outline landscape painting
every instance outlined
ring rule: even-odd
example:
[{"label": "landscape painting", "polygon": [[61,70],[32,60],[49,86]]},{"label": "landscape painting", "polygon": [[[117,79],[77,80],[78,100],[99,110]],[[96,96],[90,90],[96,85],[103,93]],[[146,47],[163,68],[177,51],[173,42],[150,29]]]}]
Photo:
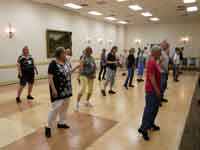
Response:
[{"label": "landscape painting", "polygon": [[[51,30],[48,29],[46,33],[47,43],[47,58],[50,58],[54,57],[55,53],[55,49],[58,47],[61,47],[68,48],[72,49],[72,32],[65,31]],[[72,52],[71,50],[71,54],[72,56]]]}]

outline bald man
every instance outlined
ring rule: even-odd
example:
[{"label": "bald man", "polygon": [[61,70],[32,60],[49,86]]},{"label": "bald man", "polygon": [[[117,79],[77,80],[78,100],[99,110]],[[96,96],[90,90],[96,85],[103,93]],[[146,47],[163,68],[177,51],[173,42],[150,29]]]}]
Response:
[{"label": "bald man", "polygon": [[150,139],[148,135],[148,130],[153,129],[151,130],[157,131],[161,130],[159,129],[161,128],[155,125],[155,120],[158,112],[161,99],[160,85],[161,79],[161,75],[159,65],[157,62],[160,58],[161,54],[161,48],[157,46],[156,46],[151,49],[151,56],[147,63],[146,80],[145,91],[146,95],[145,99],[146,103],[143,115],[142,123],[140,129],[139,127],[138,132],[143,135],[144,140],[149,141]]}]

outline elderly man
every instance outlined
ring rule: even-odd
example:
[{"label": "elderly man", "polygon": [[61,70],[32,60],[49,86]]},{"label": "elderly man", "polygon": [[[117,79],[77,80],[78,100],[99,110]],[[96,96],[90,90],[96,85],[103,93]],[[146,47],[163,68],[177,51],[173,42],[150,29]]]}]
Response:
[{"label": "elderly man", "polygon": [[169,44],[165,41],[160,44],[162,49],[161,58],[160,56],[160,61],[161,77],[161,101],[164,102],[168,102],[168,100],[164,98],[164,94],[167,87],[168,76],[169,60]]},{"label": "elderly man", "polygon": [[145,141],[151,140],[150,139],[148,135],[148,130],[153,129],[151,130],[157,131],[161,130],[159,129],[161,128],[155,125],[155,121],[159,108],[161,97],[160,87],[161,77],[160,68],[157,62],[159,59],[161,55],[161,48],[157,46],[156,46],[152,48],[151,52],[151,56],[147,63],[146,80],[145,90],[146,96],[145,98],[146,104],[143,115],[142,123],[140,129],[139,127],[138,132],[142,135]]}]

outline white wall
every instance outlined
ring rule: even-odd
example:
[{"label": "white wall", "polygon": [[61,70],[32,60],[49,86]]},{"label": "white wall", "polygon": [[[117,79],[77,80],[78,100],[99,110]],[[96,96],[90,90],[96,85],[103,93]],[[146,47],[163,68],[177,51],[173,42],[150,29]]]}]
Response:
[{"label": "white wall", "polygon": [[175,24],[162,24],[142,25],[130,25],[126,27],[125,34],[125,46],[126,48],[135,47],[139,47],[135,44],[134,40],[138,38],[142,40],[141,46],[142,45],[143,46],[147,44],[156,43],[160,43],[162,40],[167,39],[171,45],[171,49],[172,49],[177,46],[183,46],[183,42],[181,42],[181,37],[187,36],[190,38],[190,42],[186,44],[185,45],[185,53],[184,51],[185,56],[196,56],[200,57],[200,22],[198,23],[199,22],[195,23]]},{"label": "white wall", "polygon": [[[94,48],[94,53],[95,57],[99,57],[100,49],[103,48],[109,48],[116,43],[122,50],[124,47],[124,27],[95,20],[85,17],[74,14],[76,13],[71,12],[58,8],[49,5],[45,5],[31,2],[30,0],[0,0],[0,11],[1,9],[0,18],[0,64],[15,64],[18,56],[20,55],[22,47],[25,45],[29,46],[32,54],[37,61],[44,61],[47,59],[46,54],[46,29],[64,30],[72,32],[73,52],[74,56],[73,58],[75,59],[79,58],[81,54],[83,49],[88,45],[86,41],[87,37],[91,37],[92,41],[89,45]],[[0,81],[5,80],[12,80],[16,79],[15,69],[5,70],[0,69]],[[5,32],[5,29],[8,25],[10,21],[16,30],[16,34],[13,39],[9,39]],[[105,39],[102,45],[97,42],[98,37]],[[112,39],[113,43],[111,45],[107,42]],[[45,74],[44,69],[42,69],[42,74]]]}]

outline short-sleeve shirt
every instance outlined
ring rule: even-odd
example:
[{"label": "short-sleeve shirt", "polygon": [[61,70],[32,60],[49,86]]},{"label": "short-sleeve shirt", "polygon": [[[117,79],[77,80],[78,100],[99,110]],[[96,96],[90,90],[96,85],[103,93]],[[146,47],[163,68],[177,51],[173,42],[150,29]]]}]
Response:
[{"label": "short-sleeve shirt", "polygon": [[34,60],[32,56],[30,55],[27,56],[21,55],[19,56],[17,61],[20,66],[22,73],[22,74],[25,73],[34,73]]},{"label": "short-sleeve shirt", "polygon": [[68,62],[67,62],[64,64],[60,64],[53,60],[49,65],[48,70],[48,74],[54,75],[53,76],[53,81],[58,94],[57,97],[53,97],[52,90],[50,86],[50,91],[51,101],[53,102],[57,100],[60,100],[71,97],[72,96],[72,92],[71,75],[71,70],[72,72],[71,64]]},{"label": "short-sleeve shirt", "polygon": [[130,68],[134,66],[135,62],[135,58],[133,54],[129,54],[131,55],[128,55],[127,60],[127,68]]},{"label": "short-sleeve shirt", "polygon": [[[107,61],[112,61],[113,62],[117,60],[116,55],[115,55],[110,52],[107,57]],[[107,63],[107,67],[112,70],[116,70],[117,68],[117,64],[114,63],[112,64]]]},{"label": "short-sleeve shirt", "polygon": [[83,61],[83,68],[80,73],[81,75],[89,77],[94,75],[96,71],[96,64],[94,58],[92,56],[88,57],[84,56],[85,57],[82,57],[81,61]]},{"label": "short-sleeve shirt", "polygon": [[160,70],[159,66],[154,58],[150,58],[147,64],[146,78],[145,89],[146,92],[155,92],[155,90],[152,83],[150,78],[152,74],[153,75],[155,76],[156,83],[158,88],[160,88],[161,76]]}]

